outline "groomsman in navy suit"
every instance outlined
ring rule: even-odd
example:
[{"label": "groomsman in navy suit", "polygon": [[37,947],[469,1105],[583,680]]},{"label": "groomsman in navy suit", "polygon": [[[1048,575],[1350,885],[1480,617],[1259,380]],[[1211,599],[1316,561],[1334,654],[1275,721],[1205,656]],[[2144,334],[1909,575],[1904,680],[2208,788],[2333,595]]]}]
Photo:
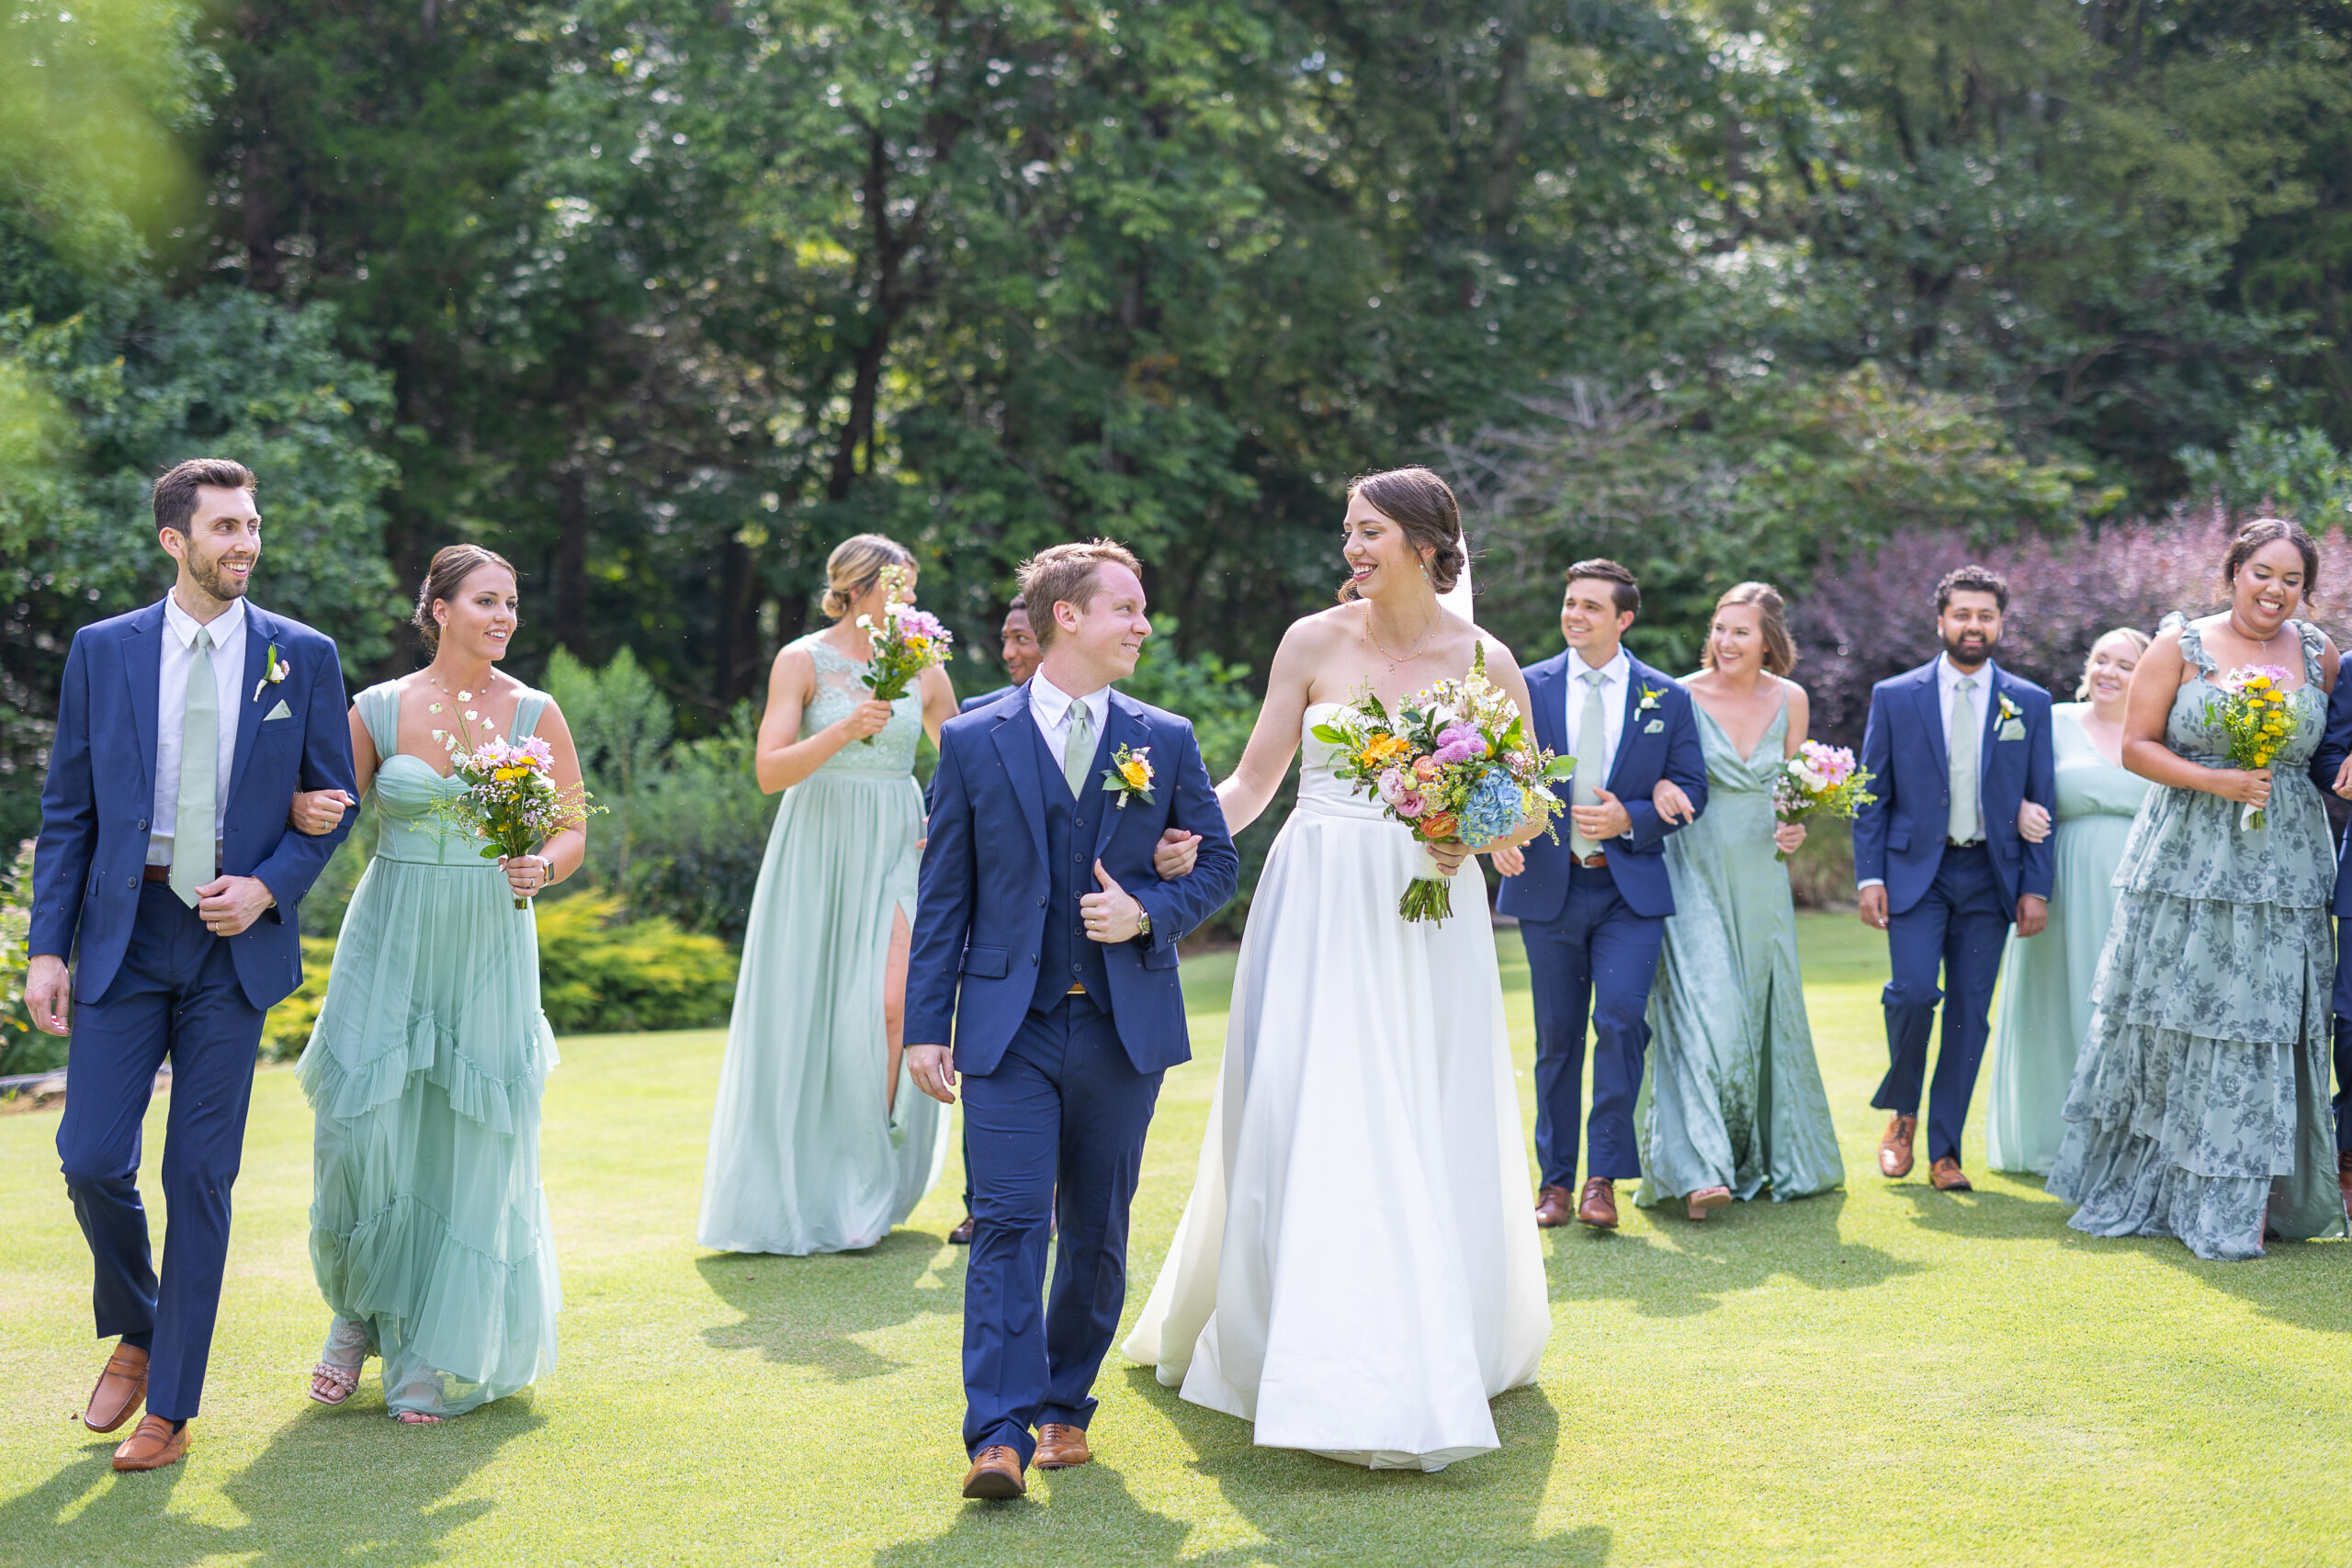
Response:
[{"label": "groomsman in navy suit", "polygon": [[[38,1027],[71,1037],[67,1099],[57,1139],[66,1183],[96,1265],[96,1333],[119,1338],[83,1416],[90,1430],[114,1431],[144,1404],[147,1413],[113,1457],[116,1471],[154,1470],[181,1459],[198,1404],[218,1306],[253,1072],[265,1015],[301,977],[297,908],[350,822],[313,838],[288,827],[297,791],[355,788],[343,679],[334,643],[311,628],[261,610],[243,597],[261,547],[253,475],[235,462],[202,458],[179,465],[156,482],[153,503],[162,547],[177,561],[176,582],[163,602],[79,631],[65,663],[36,855],[25,1003]],[[162,1175],[169,1224],[159,1281],[138,1184],[143,1118],[159,1066],[174,1066]]]},{"label": "groomsman in navy suit", "polygon": [[[2345,921],[2352,917],[2352,855],[2350,844],[2339,846],[2339,863],[2332,911],[2337,919],[2337,964],[2332,1001],[2334,1068],[2337,1093],[2334,1101],[2340,1189],[2352,1213],[2352,964],[2346,963]],[[2330,700],[2324,736],[2311,765],[2311,778],[2324,790],[2352,799],[2352,682],[2340,678]]]},{"label": "groomsman in navy suit", "polygon": [[[1189,722],[1117,693],[1149,632],[1137,564],[1124,547],[1102,541],[1052,547],[1023,567],[1023,588],[1043,652],[1035,676],[996,704],[950,720],[943,730],[909,968],[904,1059],[917,1086],[947,1104],[963,1086],[977,1224],[966,1278],[967,1498],[1023,1495],[1029,1462],[1056,1469],[1088,1462],[1092,1384],[1124,1308],[1127,1220],[1147,1130],[1164,1070],[1190,1058],[1176,944],[1235,893],[1239,863]],[[1201,835],[1193,873],[1171,882],[1155,873],[1154,855],[1168,829]],[[1048,1238],[1058,1222],[1058,1263],[1042,1314]],[[1125,779],[1119,762],[1148,760],[1148,774]]]},{"label": "groomsman in navy suit", "polygon": [[2054,807],[2054,767],[2049,694],[1992,663],[2010,592],[2004,578],[1985,568],[1965,565],[1945,575],[1937,588],[1938,629],[1945,651],[1930,663],[1878,683],[1872,691],[1861,758],[1875,800],[1857,815],[1852,834],[1860,919],[1889,936],[1892,977],[1883,995],[1891,1066],[1871,1104],[1893,1113],[1880,1149],[1881,1172],[1892,1180],[1910,1173],[1931,1029],[1942,1001],[1942,1041],[1932,1085],[1928,1136],[1931,1185],[1942,1191],[1971,1188],[1959,1160],[1963,1126],[1989,1031],[1989,1010],[2007,932],[2013,919],[2020,938],[2041,933],[2053,879],[2052,843],[2024,841],[2017,828],[2021,803]]},{"label": "groomsman in navy suit", "polygon": [[[1530,964],[1537,1035],[1537,1152],[1541,1169],[1537,1223],[1549,1228],[1575,1220],[1603,1229],[1619,1224],[1613,1182],[1642,1175],[1633,1119],[1649,1034],[1645,1015],[1672,897],[1663,857],[1663,840],[1681,824],[1661,817],[1651,797],[1661,778],[1678,784],[1696,813],[1704,809],[1707,785],[1703,751],[1690,698],[1679,683],[1626,653],[1621,639],[1638,614],[1640,594],[1633,574],[1615,561],[1591,558],[1570,567],[1560,621],[1567,650],[1525,669],[1537,742],[1550,752],[1577,759],[1568,819],[1558,826],[1558,843],[1541,837],[1496,861],[1506,875],[1498,908],[1518,919]],[[1595,1040],[1587,1179],[1574,1200],[1588,1019]]]}]

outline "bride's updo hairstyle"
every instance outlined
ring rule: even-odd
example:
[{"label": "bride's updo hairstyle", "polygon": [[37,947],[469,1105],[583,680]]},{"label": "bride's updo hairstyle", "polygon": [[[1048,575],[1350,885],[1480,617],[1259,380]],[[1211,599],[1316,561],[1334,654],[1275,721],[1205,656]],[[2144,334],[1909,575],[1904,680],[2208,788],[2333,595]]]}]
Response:
[{"label": "bride's updo hairstyle", "polygon": [[[1432,588],[1441,595],[1453,590],[1465,563],[1459,508],[1453,493],[1442,479],[1426,467],[1413,466],[1361,476],[1351,482],[1348,492],[1351,499],[1361,496],[1403,530],[1408,545],[1417,555],[1425,547],[1434,551],[1426,569]],[[1352,578],[1340,588],[1337,600],[1343,604],[1360,596]]]},{"label": "bride's updo hairstyle", "polygon": [[915,566],[914,558],[907,548],[888,537],[875,534],[859,534],[842,541],[829,556],[827,563],[828,585],[821,600],[821,610],[828,618],[838,621],[847,614],[854,602],[872,590],[885,568]]},{"label": "bride's updo hairstyle", "polygon": [[444,547],[432,558],[419,591],[412,621],[428,660],[436,655],[440,628],[431,611],[435,601],[456,601],[465,581],[475,571],[484,567],[497,567],[520,579],[511,562],[497,553],[476,544],[460,544]]},{"label": "bride's updo hairstyle", "polygon": [[2291,521],[2274,517],[2257,519],[2246,524],[2234,537],[2225,558],[2222,571],[2224,592],[2234,597],[2237,575],[2253,555],[2270,543],[2284,540],[2294,546],[2301,556],[2305,579],[2301,592],[2301,603],[2307,604],[2314,598],[2319,572],[2319,555],[2313,539],[2302,527]]}]

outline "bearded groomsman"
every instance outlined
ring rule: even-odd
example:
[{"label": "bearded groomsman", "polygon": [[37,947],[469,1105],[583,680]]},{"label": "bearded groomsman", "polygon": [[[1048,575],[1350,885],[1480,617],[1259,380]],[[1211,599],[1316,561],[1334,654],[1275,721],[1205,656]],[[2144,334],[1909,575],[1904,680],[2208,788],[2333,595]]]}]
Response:
[{"label": "bearded groomsman", "polygon": [[[85,1409],[89,1429],[112,1432],[145,1404],[147,1414],[112,1458],[116,1471],[156,1470],[182,1458],[198,1406],[220,1293],[255,1054],[266,1010],[292,991],[301,976],[297,907],[348,828],[311,836],[289,829],[289,806],[300,789],[355,790],[345,691],[336,649],[326,636],[245,602],[262,536],[253,474],[236,462],[197,458],[159,479],[152,497],[160,546],[176,562],[176,581],[164,601],[79,631],[65,664],[36,856],[25,1000],[37,1026],[71,1038],[67,1097],[57,1141],[68,1190],[94,1258],[96,1334],[119,1340]],[[174,1066],[163,1167],[169,1225],[159,1281],[138,1185],[142,1122],[159,1066]]]},{"label": "bearded groomsman", "polygon": [[1893,1180],[1911,1172],[1930,1032],[1942,1001],[1941,1043],[1932,1086],[1928,1134],[1931,1185],[1943,1191],[1970,1190],[1960,1158],[1962,1130],[1989,1031],[1989,1009],[2009,923],[2026,939],[2044,930],[2054,867],[2052,841],[2027,842],[2018,829],[2021,804],[2054,807],[2054,762],[2049,694],[1992,663],[2010,592],[2002,576],[1973,564],[1947,573],[1935,592],[1941,655],[1873,687],[1861,760],[1876,798],[1855,818],[1853,842],[1860,919],[1888,934],[1892,977],[1883,995],[1891,1066],[1871,1104],[1893,1112],[1879,1152],[1882,1173]]}]

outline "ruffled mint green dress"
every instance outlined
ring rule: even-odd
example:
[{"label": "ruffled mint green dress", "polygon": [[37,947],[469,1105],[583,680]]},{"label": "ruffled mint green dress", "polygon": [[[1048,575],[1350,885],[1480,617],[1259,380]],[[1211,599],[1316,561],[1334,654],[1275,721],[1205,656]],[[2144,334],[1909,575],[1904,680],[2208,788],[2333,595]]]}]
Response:
[{"label": "ruffled mint green dress", "polygon": [[2056,776],[2053,846],[2055,872],[2045,931],[2033,939],[2019,939],[2012,929],[2004,955],[1991,1033],[1992,1067],[1986,1139],[1988,1163],[1996,1169],[2049,1174],[2064,1132],[2062,1111],[2092,1016],[2091,984],[2115,909],[2114,878],[2137,813],[2151,783],[2106,760],[2082,727],[2088,705],[2071,702],[2052,708]]},{"label": "ruffled mint green dress", "polygon": [[[902,1066],[893,1101],[888,1099],[885,981],[894,916],[913,919],[923,797],[910,773],[922,726],[921,696],[909,692],[871,746],[854,741],[783,795],[752,904],[712,1124],[697,1239],[720,1251],[802,1255],[872,1247],[906,1217],[937,1178],[947,1145],[944,1108],[917,1089]],[[818,682],[802,719],[804,736],[836,722],[869,694],[859,680],[868,669],[812,635],[794,645],[811,653]]]},{"label": "ruffled mint green dress", "polygon": [[1815,1054],[1804,997],[1788,872],[1776,854],[1771,789],[1785,760],[1788,717],[1786,704],[1752,752],[1742,757],[1721,725],[1694,704],[1708,770],[1708,800],[1700,818],[1666,838],[1664,853],[1677,912],[1668,919],[1647,1018],[1653,1032],[1636,1119],[1645,1177],[1635,1201],[1650,1206],[1718,1185],[1748,1201],[1769,1189],[1778,1201],[1836,1189],[1843,1180],[1842,1160]]},{"label": "ruffled mint green dress", "polygon": [[[2290,1240],[2345,1235],[2328,1094],[2333,947],[2327,913],[2335,870],[2321,795],[2304,772],[2321,738],[2327,696],[2321,685],[2319,631],[2298,622],[2308,683],[2291,696],[2298,728],[2274,762],[2274,784],[2263,829],[2241,828],[2239,804],[2203,791],[2153,786],[2132,825],[2116,881],[2121,894],[2092,987],[2093,1014],[2064,1112],[2067,1126],[2047,1188],[2080,1206],[2069,1224],[2094,1235],[2177,1237],[2201,1258],[2241,1259],[2260,1256],[2266,1204],[2270,1228]],[[2203,676],[2180,687],[2167,719],[2166,746],[2199,766],[2227,767],[2227,738],[2208,706],[2218,700],[2215,664],[2194,625],[2184,629],[2182,654]]]},{"label": "ruffled mint green dress", "polygon": [[[329,1347],[362,1337],[381,1358],[389,1409],[449,1416],[518,1392],[555,1367],[560,1288],[539,1163],[540,1091],[558,1054],[542,1010],[534,911],[517,910],[503,871],[432,814],[436,801],[460,787],[416,756],[397,753],[399,692],[389,682],[359,693],[355,705],[382,761],[373,782],[380,828],[375,854],[354,893],[336,942],[327,991],[297,1077],[316,1115],[311,1248],[317,1281],[337,1321]],[[518,705],[512,733],[531,735],[548,698],[528,691]]]}]

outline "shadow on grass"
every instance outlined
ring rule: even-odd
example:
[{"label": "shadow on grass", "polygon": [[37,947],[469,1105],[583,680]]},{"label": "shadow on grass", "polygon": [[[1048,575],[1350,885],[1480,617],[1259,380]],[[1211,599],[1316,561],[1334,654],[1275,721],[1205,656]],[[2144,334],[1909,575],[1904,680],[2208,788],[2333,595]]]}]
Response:
[{"label": "shadow on grass", "polygon": [[188,1460],[161,1472],[118,1476],[107,1463],[119,1435],[95,1439],[47,1482],[0,1506],[0,1541],[39,1541],[40,1561],[121,1562],[166,1568],[232,1556],[261,1568],[300,1568],[338,1559],[390,1567],[441,1562],[452,1550],[450,1539],[498,1506],[490,1500],[451,1498],[472,1473],[493,1461],[503,1445],[543,1425],[526,1396],[516,1396],[437,1427],[409,1427],[387,1419],[379,1401],[368,1409],[305,1410],[279,1428],[263,1452],[220,1488],[244,1522],[222,1526],[171,1509],[174,1492],[193,1467],[205,1463],[201,1422]]},{"label": "shadow on grass", "polygon": [[1728,1296],[1784,1277],[1824,1291],[1869,1289],[1921,1269],[1874,1247],[1839,1240],[1838,1221],[1848,1195],[1836,1191],[1779,1204],[1764,1201],[1735,1204],[1704,1222],[1685,1221],[1664,1208],[1644,1212],[1662,1215],[1657,1231],[1600,1232],[1574,1225],[1547,1234],[1546,1266],[1552,1300],[1625,1301],[1647,1315],[1667,1318],[1693,1316],[1717,1309]]},{"label": "shadow on grass", "polygon": [[2067,1229],[2066,1221],[2074,1206],[2050,1195],[1980,1187],[1965,1192],[1945,1193],[1924,1183],[1895,1185],[1893,1195],[1912,1206],[1911,1222],[1923,1229],[1973,1240],[2035,1240],[2062,1244],[2079,1235]]},{"label": "shadow on grass", "polygon": [[903,1323],[928,1313],[962,1312],[960,1262],[952,1278],[926,1289],[920,1284],[943,1246],[942,1236],[901,1228],[873,1247],[857,1252],[797,1257],[749,1254],[711,1254],[696,1258],[696,1269],[716,1295],[743,1315],[741,1321],[704,1330],[705,1342],[720,1350],[757,1349],[773,1361],[810,1368],[844,1382],[898,1371],[902,1364],[857,1344],[852,1337]]},{"label": "shadow on grass", "polygon": [[2341,1335],[2352,1332],[2352,1289],[2346,1284],[2346,1263],[2352,1258],[2352,1244],[2338,1240],[2294,1241],[2269,1239],[2263,1258],[2235,1262],[2200,1259],[2177,1240],[2154,1238],[2116,1241],[2084,1237],[2086,1244],[2102,1246],[2135,1245],[2148,1248],[2152,1256],[2223,1293],[2235,1297],[2271,1319],[2301,1328]]}]

